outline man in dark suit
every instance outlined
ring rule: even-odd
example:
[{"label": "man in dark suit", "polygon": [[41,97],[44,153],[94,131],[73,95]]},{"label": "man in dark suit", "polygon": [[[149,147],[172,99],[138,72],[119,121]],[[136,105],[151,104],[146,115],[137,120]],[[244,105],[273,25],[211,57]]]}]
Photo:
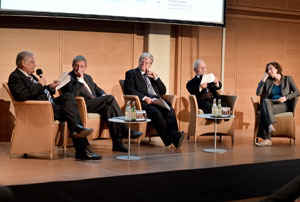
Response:
[{"label": "man in dark suit", "polygon": [[[69,74],[71,77],[71,81],[67,85],[62,88],[62,92],[65,93],[71,92],[76,96],[80,96],[84,97],[86,104],[88,113],[98,113],[102,115],[106,120],[113,117],[124,116],[124,115],[113,95],[108,95],[99,87],[93,81],[92,77],[85,73],[87,66],[87,62],[84,56],[79,55],[74,58],[72,64],[73,70]],[[113,144],[113,151],[127,152],[128,150],[126,146],[122,142],[122,137],[128,137],[128,128],[125,124],[121,124],[107,121],[108,126],[110,134]],[[131,131],[131,138],[138,138],[143,133],[135,131]]]},{"label": "man in dark suit", "polygon": [[76,104],[74,96],[70,93],[54,98],[53,95],[55,92],[55,88],[60,82],[55,82],[49,85],[46,85],[46,80],[42,75],[39,79],[33,75],[34,70],[36,66],[33,54],[27,51],[23,51],[18,54],[16,59],[16,63],[17,67],[14,72],[11,73],[9,77],[8,85],[12,94],[17,101],[36,100],[47,100],[51,102],[53,107],[54,115],[55,120],[63,121],[67,121],[70,133],[70,137],[72,138],[76,152],[75,159],[100,160],[102,157],[93,153],[93,152],[89,150],[87,146],[89,145],[88,141],[86,137],[92,133],[93,129],[91,128],[86,128],[82,127],[78,112],[77,104]]},{"label": "man in dark suit", "polygon": [[151,120],[155,128],[165,145],[165,146],[169,146],[173,143],[176,148],[180,147],[183,141],[184,137],[184,133],[179,131],[175,114],[174,110],[166,100],[165,102],[169,105],[169,109],[153,104],[153,98],[159,98],[166,93],[166,87],[157,75],[153,72],[149,70],[153,62],[154,57],[149,53],[143,53],[139,59],[139,66],[135,69],[130,70],[126,72],[126,78],[124,84],[124,93],[131,95],[137,95],[141,101],[142,107],[146,111],[148,116]]},{"label": "man in dark suit", "polygon": [[[212,109],[213,99],[215,98],[220,100],[220,96],[217,91],[218,90],[222,88],[222,84],[217,78],[212,82],[208,83],[206,82],[201,84],[202,79],[203,75],[207,74],[207,67],[205,63],[202,59],[200,59],[195,61],[194,66],[194,71],[196,75],[193,79],[187,82],[186,87],[190,94],[195,95],[196,95],[198,105],[199,109],[202,109],[204,113],[212,113]],[[222,102],[222,106],[226,106],[226,104]]]}]

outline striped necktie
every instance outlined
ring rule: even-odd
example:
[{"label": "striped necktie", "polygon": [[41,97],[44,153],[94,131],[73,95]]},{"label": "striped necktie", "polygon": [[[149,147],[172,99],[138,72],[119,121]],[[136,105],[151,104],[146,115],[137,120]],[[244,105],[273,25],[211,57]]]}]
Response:
[{"label": "striped necktie", "polygon": [[[49,91],[45,88],[44,91],[45,95],[46,94],[48,101],[50,101],[53,105],[54,102],[52,97]],[[33,83],[37,84],[38,82],[31,76],[29,76],[29,78]]]},{"label": "striped necktie", "polygon": [[149,78],[148,78],[146,74],[143,74],[143,77],[146,83],[147,87],[148,93],[150,97],[157,96],[157,95],[154,89],[153,88]]}]

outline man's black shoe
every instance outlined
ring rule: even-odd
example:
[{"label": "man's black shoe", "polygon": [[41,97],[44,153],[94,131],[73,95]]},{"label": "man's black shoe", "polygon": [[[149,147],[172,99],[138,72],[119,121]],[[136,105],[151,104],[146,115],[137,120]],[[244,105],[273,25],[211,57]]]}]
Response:
[{"label": "man's black shoe", "polygon": [[102,158],[102,156],[100,155],[98,155],[94,153],[87,148],[85,149],[81,152],[76,152],[75,157],[75,159],[86,160],[101,160]]},{"label": "man's black shoe", "polygon": [[[140,137],[142,134],[142,132],[131,130],[131,134],[130,138],[132,139],[136,139]],[[127,133],[123,135],[123,138],[128,138],[128,130]]]},{"label": "man's black shoe", "polygon": [[112,150],[115,151],[124,152],[128,152],[128,148],[122,143],[118,143],[120,144],[114,145],[113,146]]},{"label": "man's black shoe", "polygon": [[173,133],[173,139],[174,137],[173,143],[176,148],[180,148],[184,139],[184,131],[177,131]]},{"label": "man's black shoe", "polygon": [[79,125],[76,125],[74,130],[73,133],[70,133],[70,138],[83,138],[89,136],[93,131],[93,129],[91,128],[85,128],[82,126],[78,124]]}]

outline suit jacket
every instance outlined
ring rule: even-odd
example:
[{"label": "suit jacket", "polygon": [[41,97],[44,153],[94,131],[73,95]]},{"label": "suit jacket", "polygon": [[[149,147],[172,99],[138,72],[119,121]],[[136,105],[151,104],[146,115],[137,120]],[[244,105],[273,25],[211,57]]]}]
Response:
[{"label": "suit jacket", "polygon": [[[135,68],[137,69],[132,69],[126,72],[124,86],[124,93],[126,94],[133,95],[137,95],[142,103],[143,103],[142,99],[146,96],[150,97],[149,96],[147,86],[139,68]],[[159,77],[157,80],[152,79],[154,78],[149,78],[153,88],[157,95],[161,97],[162,95],[166,94],[166,88],[162,81],[161,81]],[[166,102],[169,104],[167,101]]]},{"label": "suit jacket", "polygon": [[[91,95],[89,91],[85,88],[84,84],[78,81],[77,77],[73,71],[72,71],[68,73],[71,77],[71,78],[70,82],[63,87],[62,90],[63,93],[69,92],[74,94],[74,96],[80,96],[84,97],[85,100],[91,99]],[[97,86],[97,84],[93,82],[93,80],[91,76],[87,74],[83,74],[85,75],[83,76],[85,81],[88,85],[90,89],[95,97],[101,96],[106,93],[104,91],[104,90]]]},{"label": "suit jacket", "polygon": [[[199,92],[199,89],[200,85],[203,75],[200,75],[199,79],[196,75],[192,80],[191,80],[187,82],[186,87],[190,94],[195,95],[196,95],[198,105],[199,109],[203,104],[204,98],[204,94],[208,92],[204,89],[203,88],[201,92]],[[213,97],[219,99],[220,97],[219,93],[216,91],[222,88],[222,84],[223,83],[219,82],[219,87],[216,86],[214,82],[212,82],[207,84],[207,87],[211,93],[212,93]]]},{"label": "suit jacket", "polygon": [[[8,85],[14,98],[18,101],[35,100],[48,100],[47,96],[44,91],[44,87],[41,84],[32,82],[24,73],[19,70],[19,68],[17,68],[12,72],[9,77]],[[49,86],[46,86],[52,96],[55,92],[55,90],[50,90]],[[38,80],[34,75],[31,75],[37,82]]]},{"label": "suit jacket", "polygon": [[[288,100],[290,100],[298,96],[299,96],[299,91],[291,76],[282,76],[281,87],[281,91],[282,95],[287,97]],[[259,83],[256,91],[256,95],[260,96],[264,94],[267,99],[270,96],[272,89],[274,85],[273,79],[268,78],[266,81],[267,82],[260,81]]]}]

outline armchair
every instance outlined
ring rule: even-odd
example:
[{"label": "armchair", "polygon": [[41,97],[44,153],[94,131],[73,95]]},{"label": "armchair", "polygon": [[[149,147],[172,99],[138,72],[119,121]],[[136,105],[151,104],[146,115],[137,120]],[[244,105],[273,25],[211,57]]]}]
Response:
[{"label": "armchair", "polygon": [[[272,132],[271,137],[278,137],[289,138],[291,144],[291,140],[293,140],[295,145],[296,134],[295,136],[295,130],[296,106],[298,101],[298,97],[292,99],[290,105],[290,110],[287,112],[282,113],[274,115],[276,120],[276,123],[274,124],[275,132]],[[258,132],[259,122],[260,118],[259,113],[259,107],[261,99],[261,97],[259,96],[252,96],[251,99],[253,105],[255,121],[254,126],[254,134],[253,139],[254,145],[258,140],[257,134]]]},{"label": "armchair", "polygon": [[[14,154],[21,154],[43,152],[49,152],[51,161],[53,158],[54,146],[57,145],[57,146],[62,145],[63,147],[64,154],[66,153],[67,139],[67,123],[59,123],[58,121],[54,121],[54,115],[52,105],[49,101],[16,101],[12,95],[8,86],[7,83],[3,83],[3,86],[6,90],[10,97],[15,109],[15,126],[11,137],[11,141],[10,156],[12,159]],[[43,117],[41,119],[41,113]]]},{"label": "armchair", "polygon": [[[197,100],[195,95],[189,95],[190,109],[190,120],[188,130],[188,140],[192,135],[194,138],[194,142],[196,142],[199,135],[214,135],[214,125],[212,121],[197,117],[198,114],[203,114],[204,112],[200,109],[198,109],[198,105]],[[218,125],[217,130],[217,135],[220,136],[220,141],[222,140],[222,136],[230,136],[232,141],[232,146],[234,143],[234,121],[235,120],[231,119],[227,121],[222,120]],[[221,95],[221,99],[227,104],[227,106],[231,108],[232,113],[234,113],[235,109],[235,105],[237,100],[237,96],[231,95]]]}]

